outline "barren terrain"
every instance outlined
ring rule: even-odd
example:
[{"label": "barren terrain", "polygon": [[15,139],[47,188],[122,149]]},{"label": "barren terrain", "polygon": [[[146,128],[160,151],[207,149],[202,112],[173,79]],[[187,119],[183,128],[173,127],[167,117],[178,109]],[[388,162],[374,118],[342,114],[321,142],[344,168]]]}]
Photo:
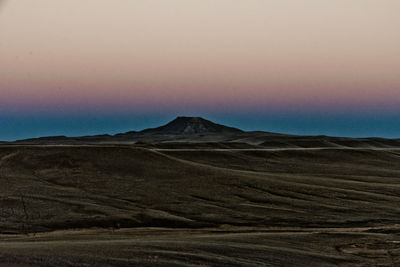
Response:
[{"label": "barren terrain", "polygon": [[187,144],[182,149],[147,147],[139,145],[36,146],[4,145],[0,146],[0,261],[3,266],[48,265],[74,266],[96,265],[153,265],[298,266],[344,266],[365,265],[395,266],[400,264],[400,151],[396,148],[321,148],[249,149],[199,148],[194,144]]}]

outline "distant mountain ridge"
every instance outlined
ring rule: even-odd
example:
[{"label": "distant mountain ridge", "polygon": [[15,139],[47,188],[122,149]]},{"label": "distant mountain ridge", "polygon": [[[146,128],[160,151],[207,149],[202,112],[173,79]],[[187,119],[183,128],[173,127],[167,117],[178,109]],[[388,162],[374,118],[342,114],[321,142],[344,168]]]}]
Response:
[{"label": "distant mountain ridge", "polygon": [[151,148],[166,148],[170,149],[185,148],[203,148],[250,149],[281,148],[393,148],[400,148],[400,139],[368,138],[353,138],[321,136],[308,136],[290,135],[259,131],[248,132],[235,128],[215,123],[200,117],[191,117],[179,116],[168,123],[159,127],[146,129],[139,131],[131,131],[114,135],[101,135],[77,137],[54,136],[28,139],[14,142],[5,142],[1,145],[13,144],[20,145],[97,145],[101,144],[110,145],[132,145],[134,144]]}]

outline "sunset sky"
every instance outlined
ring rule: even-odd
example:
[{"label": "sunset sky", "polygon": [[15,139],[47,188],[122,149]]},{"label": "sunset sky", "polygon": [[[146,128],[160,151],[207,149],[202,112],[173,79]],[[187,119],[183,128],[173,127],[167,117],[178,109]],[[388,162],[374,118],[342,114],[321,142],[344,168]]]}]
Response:
[{"label": "sunset sky", "polygon": [[0,0],[0,141],[47,135],[79,135],[136,130],[166,122],[178,115],[197,115],[245,129],[324,135],[400,137],[400,0],[394,0],[137,0]]}]

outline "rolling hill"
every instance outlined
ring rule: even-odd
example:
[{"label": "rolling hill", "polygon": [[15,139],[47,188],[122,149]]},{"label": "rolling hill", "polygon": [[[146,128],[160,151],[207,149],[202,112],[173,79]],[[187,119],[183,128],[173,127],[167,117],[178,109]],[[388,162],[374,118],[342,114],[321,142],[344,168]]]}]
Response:
[{"label": "rolling hill", "polygon": [[0,144],[0,265],[15,266],[232,266],[398,266],[400,262],[400,154],[399,140],[372,138],[344,138],[320,136],[298,136],[259,132],[247,132],[221,125],[196,117],[180,117],[163,126],[138,132],[86,137],[48,137]]}]

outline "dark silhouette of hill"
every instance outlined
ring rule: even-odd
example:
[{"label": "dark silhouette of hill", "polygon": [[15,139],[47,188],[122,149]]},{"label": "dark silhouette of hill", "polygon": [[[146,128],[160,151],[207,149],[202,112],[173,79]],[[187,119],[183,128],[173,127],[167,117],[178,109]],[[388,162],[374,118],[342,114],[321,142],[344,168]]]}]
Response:
[{"label": "dark silhouette of hill", "polygon": [[212,122],[208,120],[204,119],[200,117],[184,117],[182,116],[177,118],[165,125],[156,128],[146,129],[139,133],[146,134],[159,134],[166,135],[170,134],[175,135],[187,135],[211,133],[243,133],[243,131],[239,129],[218,124]]}]

